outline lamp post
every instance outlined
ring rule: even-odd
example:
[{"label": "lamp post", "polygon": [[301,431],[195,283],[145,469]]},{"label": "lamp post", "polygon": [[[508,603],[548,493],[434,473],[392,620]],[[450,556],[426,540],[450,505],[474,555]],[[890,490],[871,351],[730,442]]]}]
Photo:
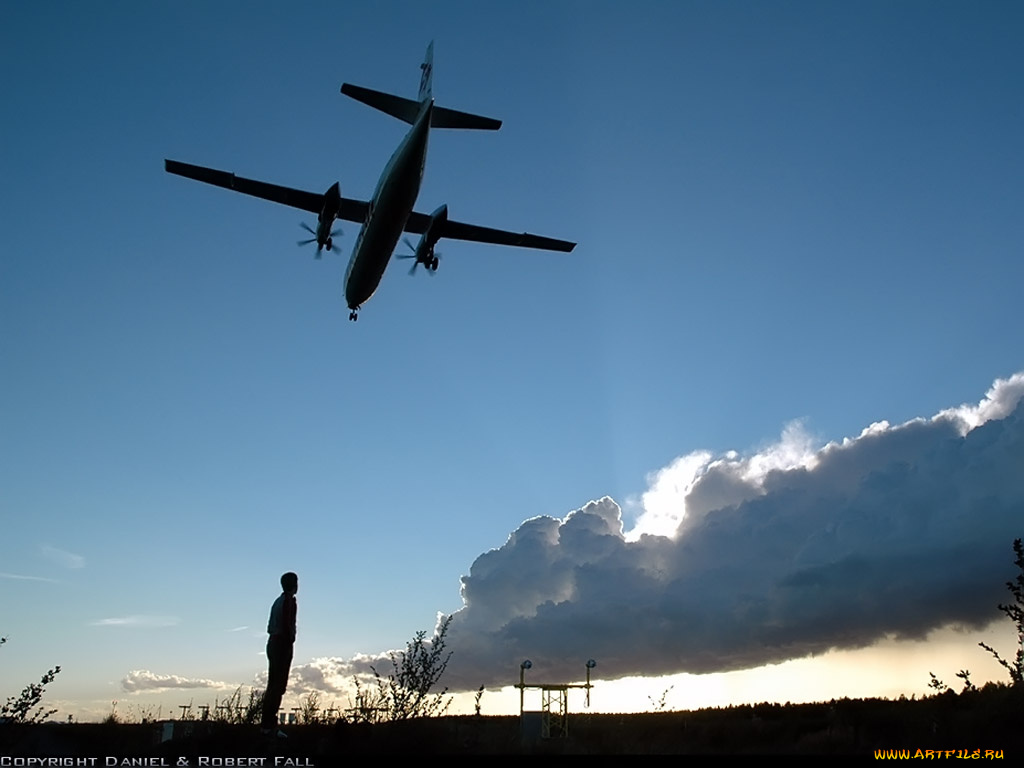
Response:
[{"label": "lamp post", "polygon": [[528,659],[522,662],[520,666],[520,682],[519,686],[520,692],[520,712],[522,716],[524,705],[524,695],[525,687],[524,676],[525,670],[532,668],[532,662]]}]

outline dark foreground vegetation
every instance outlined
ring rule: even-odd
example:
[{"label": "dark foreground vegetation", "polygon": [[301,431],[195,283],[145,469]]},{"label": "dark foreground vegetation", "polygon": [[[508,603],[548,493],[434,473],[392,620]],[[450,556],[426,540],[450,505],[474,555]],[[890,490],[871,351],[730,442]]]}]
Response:
[{"label": "dark foreground vegetation", "polygon": [[535,754],[845,754],[874,758],[876,750],[931,750],[1002,751],[1006,760],[1024,753],[1024,693],[1019,686],[989,684],[980,690],[949,691],[919,700],[845,699],[813,704],[763,704],[693,711],[637,714],[570,714],[569,733],[563,738],[544,739],[523,737],[518,716],[446,716],[385,723],[349,723],[297,725],[287,728],[288,740],[264,738],[255,726],[184,720],[174,723],[174,738],[161,742],[165,724],[23,724],[7,734],[18,742],[0,749],[0,754],[12,756],[93,756],[101,766],[107,756],[164,757],[166,765],[176,765],[178,757],[187,757],[197,766],[199,757],[290,757],[293,765],[330,765],[343,755],[403,753],[482,754],[520,753]]}]

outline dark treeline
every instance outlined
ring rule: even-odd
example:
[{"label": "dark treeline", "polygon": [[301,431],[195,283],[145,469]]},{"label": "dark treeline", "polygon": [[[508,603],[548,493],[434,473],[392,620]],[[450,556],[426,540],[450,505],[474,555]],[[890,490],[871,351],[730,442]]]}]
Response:
[{"label": "dark treeline", "polygon": [[[920,699],[844,699],[812,704],[759,704],[687,711],[632,714],[570,714],[567,736],[547,739],[523,736],[518,716],[447,716],[386,723],[323,723],[290,727],[287,741],[268,741],[252,726],[200,721],[136,724],[41,724],[18,726],[17,744],[5,754],[27,756],[166,756],[170,765],[177,756],[277,756],[306,757],[319,766],[332,756],[393,753],[442,754],[857,754],[872,758],[876,750],[1001,750],[1008,756],[1024,750],[1024,735],[1019,726],[1024,704],[1024,689],[991,682],[979,690],[951,691]],[[161,741],[171,731],[171,739]]]}]

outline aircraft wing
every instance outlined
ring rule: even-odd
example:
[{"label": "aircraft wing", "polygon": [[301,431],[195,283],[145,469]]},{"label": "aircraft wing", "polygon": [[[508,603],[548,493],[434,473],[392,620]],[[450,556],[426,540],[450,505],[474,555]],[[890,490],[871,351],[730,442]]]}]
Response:
[{"label": "aircraft wing", "polygon": [[[443,238],[565,252],[571,252],[577,243],[540,236],[528,233],[518,233],[448,220],[443,225],[440,237]],[[405,231],[419,235],[425,232],[430,221],[430,216],[413,211],[406,224]]]},{"label": "aircraft wing", "polygon": [[[170,173],[278,203],[319,215],[324,206],[324,195],[241,177],[229,172],[165,159],[165,170]],[[440,237],[468,241],[568,252],[573,250],[576,243],[525,233],[518,233],[447,220],[443,225]],[[366,220],[369,206],[368,202],[342,197],[337,215],[339,219],[360,223]],[[430,221],[429,215],[412,212],[407,220],[405,231],[416,234],[425,232]]]},{"label": "aircraft wing", "polygon": [[[165,159],[165,170],[170,173],[268,200],[319,215],[324,205],[324,195],[240,177],[228,172]],[[368,204],[364,201],[342,198],[338,218],[361,223],[366,219]]]}]

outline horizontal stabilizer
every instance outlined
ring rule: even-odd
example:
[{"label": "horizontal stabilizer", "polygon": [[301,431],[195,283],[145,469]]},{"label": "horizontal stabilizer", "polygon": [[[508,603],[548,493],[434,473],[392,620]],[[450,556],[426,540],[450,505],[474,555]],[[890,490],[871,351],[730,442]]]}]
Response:
[{"label": "horizontal stabilizer", "polygon": [[419,111],[419,104],[413,100],[374,90],[345,83],[341,85],[341,93],[410,124],[414,123]]},{"label": "horizontal stabilizer", "polygon": [[431,126],[437,128],[492,130],[498,130],[502,124],[501,120],[486,117],[441,107],[434,107],[431,118]]},{"label": "horizontal stabilizer", "polygon": [[[418,116],[421,104],[413,100],[347,83],[341,85],[341,93],[409,124],[413,124]],[[431,118],[431,127],[442,128],[492,130],[497,130],[502,124],[500,120],[441,107],[434,107]]]}]

